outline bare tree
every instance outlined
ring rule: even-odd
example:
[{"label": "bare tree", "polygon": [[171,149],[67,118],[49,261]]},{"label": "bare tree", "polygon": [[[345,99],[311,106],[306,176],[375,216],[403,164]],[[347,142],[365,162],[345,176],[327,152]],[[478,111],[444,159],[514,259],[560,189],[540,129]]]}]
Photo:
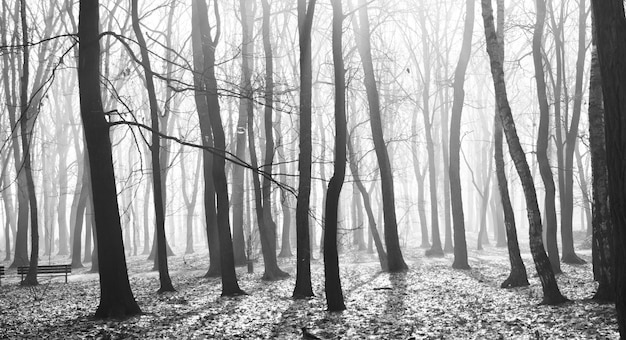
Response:
[{"label": "bare tree", "polygon": [[561,294],[549,260],[545,252],[542,239],[542,230],[541,219],[534,184],[526,158],[518,137],[510,106],[509,106],[504,78],[503,62],[504,58],[500,54],[500,50],[494,22],[491,0],[481,0],[482,6],[482,15],[484,24],[487,47],[496,96],[497,105],[502,125],[508,144],[510,153],[521,181],[525,196],[530,226],[530,248],[543,289],[543,298],[542,303],[549,304],[559,304],[568,300]]}]

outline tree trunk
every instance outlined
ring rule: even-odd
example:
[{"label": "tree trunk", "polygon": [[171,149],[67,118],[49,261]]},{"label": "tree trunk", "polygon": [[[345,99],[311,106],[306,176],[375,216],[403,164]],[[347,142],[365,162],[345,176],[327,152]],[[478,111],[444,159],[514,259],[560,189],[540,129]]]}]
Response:
[{"label": "tree trunk", "polygon": [[[496,177],[500,201],[502,206],[504,219],[504,227],[506,234],[506,240],[511,268],[510,275],[501,283],[501,288],[510,288],[527,286],[529,285],[526,268],[521,257],[518,240],[513,207],[511,203],[507,180],[505,170],[505,166],[503,150],[503,134],[501,121],[498,108],[496,108],[494,118],[494,156],[496,171]],[[498,53],[494,54],[494,57],[500,58],[499,62],[503,63],[505,54],[504,49],[504,17],[505,13],[504,0],[497,0],[497,30],[496,34]],[[482,10],[485,11],[484,5]]]},{"label": "tree trunk", "polygon": [[626,31],[626,21],[623,0],[592,0],[592,6],[595,17],[598,58],[601,72],[604,107],[606,150],[608,174],[610,209],[612,221],[614,228],[615,284],[617,320],[621,337],[626,338],[626,247],[622,246],[626,243],[626,183],[625,179],[626,159],[624,153],[626,149],[626,135],[622,129],[626,124],[626,116],[622,113],[626,112],[626,92],[623,87],[626,82],[626,68],[622,62],[626,57],[626,36],[622,33]]},{"label": "tree trunk", "polygon": [[358,37],[357,47],[362,61],[365,78],[364,81],[366,89],[370,115],[370,126],[379,168],[381,180],[384,220],[384,230],[385,244],[387,248],[388,264],[390,272],[400,272],[409,269],[403,258],[399,242],[395,204],[392,170],[383,134],[379,98],[372,60],[370,41],[370,31],[366,0],[359,0],[360,33]]},{"label": "tree trunk", "polygon": [[581,111],[583,96],[583,86],[584,64],[587,50],[586,45],[586,34],[587,26],[586,22],[587,8],[585,0],[581,0],[579,4],[579,25],[578,48],[576,66],[576,75],[574,105],[572,114],[570,126],[566,132],[565,147],[565,162],[563,170],[564,176],[564,192],[560,193],[561,201],[561,228],[562,250],[562,262],[572,264],[583,264],[586,262],[576,254],[574,249],[573,230],[572,222],[573,218],[573,179],[574,157],[578,135],[578,129]]},{"label": "tree trunk", "polygon": [[474,0],[466,0],[466,13],[462,46],[457,67],[455,71],[453,87],[454,91],[450,130],[450,166],[449,170],[453,224],[454,238],[454,261],[452,267],[456,269],[469,269],[466,240],[460,177],[460,128],[463,105],[465,95],[464,86],[465,76],[471,53],[471,47],[473,31],[474,15]]},{"label": "tree trunk", "polygon": [[[205,67],[205,62],[201,36],[202,30],[199,26],[199,22],[196,16],[200,7],[197,2],[194,2],[192,22],[192,37],[194,76],[194,97],[199,118],[200,131],[202,136],[202,145],[206,148],[213,148],[213,139],[209,116],[209,110],[206,93],[207,89],[203,75],[208,66]],[[209,257],[210,261],[208,270],[204,277],[217,277],[222,275],[220,255],[221,251],[218,233],[215,186],[213,176],[213,170],[214,156],[206,150],[202,151],[202,166],[204,181],[204,204],[206,229],[209,248]],[[207,4],[203,2],[205,12]]]},{"label": "tree trunk", "polygon": [[34,108],[29,105],[28,91],[29,73],[29,53],[28,28],[26,20],[26,5],[25,0],[20,0],[21,25],[23,44],[23,59],[22,76],[20,82],[21,87],[20,102],[21,113],[20,126],[21,140],[23,156],[23,167],[22,171],[25,173],[27,190],[30,210],[31,240],[31,250],[28,274],[20,284],[30,286],[38,285],[37,276],[37,269],[39,253],[39,232],[38,221],[37,200],[31,166],[31,143],[36,117],[33,110],[39,108]]},{"label": "tree trunk", "polygon": [[544,295],[542,303],[549,304],[558,304],[568,300],[561,295],[549,260],[543,247],[541,218],[536,195],[534,184],[526,158],[518,137],[512,113],[507,98],[503,67],[503,57],[495,29],[491,0],[482,0],[482,14],[484,23],[487,46],[499,113],[501,122],[507,141],[510,153],[521,181],[526,201],[530,226],[530,248],[542,286]]},{"label": "tree trunk", "polygon": [[[589,117],[589,140],[592,166],[593,190],[592,223],[592,250],[594,278],[598,283],[598,287],[593,299],[600,301],[615,302],[614,270],[613,241],[614,237],[609,202],[609,182],[607,166],[607,158],[605,142],[605,134],[604,111],[602,100],[602,81],[595,39],[593,37],[593,42],[590,73],[588,113]],[[592,18],[593,26],[595,26],[595,18]]]},{"label": "tree trunk", "polygon": [[535,75],[540,112],[540,118],[537,139],[537,147],[536,154],[540,172],[545,188],[545,197],[544,204],[546,219],[545,223],[547,232],[546,240],[548,253],[553,272],[557,274],[561,272],[559,260],[559,256],[556,236],[557,228],[557,220],[555,204],[555,186],[552,172],[548,157],[548,153],[550,116],[545,83],[544,68],[541,51],[546,12],[546,7],[545,0],[536,0],[537,12],[537,16],[534,29],[532,47],[532,51],[535,71]]},{"label": "tree trunk", "polygon": [[[218,87],[215,75],[215,49],[220,37],[219,19],[220,15],[216,0],[213,9],[218,26],[214,37],[211,36],[206,3],[204,0],[194,2],[198,7],[192,11],[197,14],[195,25],[200,31],[202,45],[204,70],[203,74],[210,125],[217,157],[213,158],[212,174],[217,198],[217,228],[220,246],[220,257],[222,284],[222,296],[233,296],[245,294],[239,287],[235,270],[233,245],[230,230],[229,203],[227,181],[225,171],[225,154],[226,148],[224,131],[220,114],[220,107],[218,95]],[[204,134],[203,139],[208,138]]]},{"label": "tree trunk", "polygon": [[[251,131],[246,130],[248,109],[252,105],[251,88],[250,78],[252,70],[254,47],[254,34],[253,30],[254,22],[254,1],[239,0],[240,5],[242,29],[242,43],[241,52],[242,56],[241,89],[243,92],[239,104],[239,112],[236,131],[236,156],[240,159],[245,159],[246,149],[246,133]],[[244,207],[244,168],[236,165],[232,169],[232,199],[231,203],[233,212],[233,244],[235,255],[235,262],[236,266],[242,266],[246,264],[247,260],[245,251],[246,247],[244,237],[243,217]]]},{"label": "tree trunk", "polygon": [[148,94],[150,111],[151,131],[151,147],[150,145],[151,157],[154,200],[156,226],[156,242],[157,246],[156,261],[158,264],[160,287],[157,293],[170,292],[175,291],[169,275],[166,240],[165,229],[165,217],[164,188],[161,177],[160,150],[159,121],[158,106],[152,71],[147,46],[141,30],[138,13],[138,5],[137,0],[131,0],[131,4],[132,26],[141,51],[141,61],[145,76],[145,82]]},{"label": "tree trunk", "polygon": [[293,297],[297,299],[313,297],[310,266],[311,256],[311,251],[309,233],[309,221],[308,217],[310,204],[311,180],[311,160],[312,156],[311,133],[311,108],[312,86],[311,43],[311,32],[316,0],[298,0],[298,22],[300,53],[300,104],[299,148],[300,152],[298,157],[299,161],[298,166],[299,176],[298,193],[296,207],[297,258],[296,281]]},{"label": "tree trunk", "polygon": [[97,238],[100,280],[100,304],[95,314],[97,318],[122,318],[141,313],[141,311],[135,300],[129,283],[118,208],[109,129],[109,124],[106,119],[101,100],[99,63],[100,59],[99,30],[99,1],[81,1],[79,19],[79,51],[78,72],[81,113],[89,158]]},{"label": "tree trunk", "polygon": [[341,0],[332,0],[333,13],[332,34],[332,49],[334,69],[335,109],[335,128],[336,132],[335,145],[334,173],[329,182],[325,208],[326,214],[323,250],[324,259],[325,289],[328,310],[332,312],[346,310],[340,278],[337,242],[338,220],[338,208],[342,186],[345,178],[346,162],[347,128],[346,117],[345,74],[342,47],[342,33],[343,13]]},{"label": "tree trunk", "polygon": [[426,31],[426,18],[424,12],[420,11],[419,16],[422,33],[422,42],[424,70],[422,98],[424,127],[425,133],[428,158],[429,183],[431,211],[432,244],[430,249],[426,251],[425,256],[443,256],[444,252],[442,247],[439,228],[437,184],[436,159],[432,134],[432,124],[430,116],[430,84],[431,74],[430,53],[429,40]]},{"label": "tree trunk", "polygon": [[350,136],[347,140],[348,153],[350,168],[354,182],[362,196],[365,209],[368,219],[369,228],[371,237],[376,248],[379,259],[381,270],[385,272],[389,271],[388,266],[387,256],[379,234],[377,228],[376,218],[375,218],[371,204],[370,196],[360,178],[358,164]]}]

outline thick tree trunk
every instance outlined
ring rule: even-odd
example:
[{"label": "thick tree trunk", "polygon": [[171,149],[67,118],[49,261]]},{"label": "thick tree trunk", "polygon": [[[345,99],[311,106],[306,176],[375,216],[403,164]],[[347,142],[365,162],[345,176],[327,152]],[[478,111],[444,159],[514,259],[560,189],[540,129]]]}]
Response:
[{"label": "thick tree trunk", "polygon": [[542,303],[549,304],[558,304],[568,300],[561,295],[549,260],[543,247],[541,218],[536,195],[534,184],[526,158],[518,137],[512,113],[507,98],[503,67],[503,57],[495,29],[491,0],[482,0],[482,14],[484,23],[487,46],[496,96],[500,119],[505,133],[510,153],[521,181],[525,196],[530,226],[530,248],[542,286],[544,295]]},{"label": "thick tree trunk", "polygon": [[609,180],[608,176],[603,101],[602,103],[602,81],[595,40],[592,49],[589,90],[589,105],[588,109],[589,123],[589,140],[592,166],[593,190],[592,225],[592,250],[594,278],[598,283],[598,287],[593,299],[600,301],[611,302],[615,301],[614,271],[613,226],[611,218],[609,202]]},{"label": "thick tree trunk", "polygon": [[100,95],[100,79],[99,64],[100,56],[99,33],[99,1],[81,1],[79,19],[79,51],[78,72],[81,112],[89,158],[97,236],[101,294],[100,303],[95,315],[99,318],[122,318],[137,314],[141,311],[135,300],[129,283],[118,208],[109,129],[109,124],[106,120]]},{"label": "thick tree trunk", "polygon": [[364,79],[369,107],[370,119],[370,125],[381,178],[381,184],[383,205],[384,223],[384,234],[387,251],[389,272],[400,272],[409,269],[403,258],[399,242],[396,213],[392,170],[383,134],[379,98],[372,60],[370,41],[370,31],[366,0],[359,0],[360,33],[358,37],[357,47],[362,61],[365,79]]},{"label": "thick tree trunk", "polygon": [[536,0],[537,12],[537,16],[534,29],[532,45],[532,51],[535,71],[535,75],[540,112],[540,118],[537,139],[537,148],[536,152],[539,169],[545,188],[545,197],[544,201],[545,213],[545,224],[547,232],[546,240],[548,253],[553,272],[556,273],[561,273],[556,235],[557,231],[557,220],[555,204],[555,186],[552,172],[548,157],[549,131],[550,120],[549,105],[548,105],[543,63],[541,51],[546,12],[546,7],[545,0]]},{"label": "thick tree trunk", "polygon": [[602,87],[604,102],[604,112],[607,166],[608,170],[608,190],[610,205],[610,211],[613,228],[614,272],[615,293],[617,316],[617,320],[621,337],[626,339],[626,246],[626,195],[626,154],[626,134],[623,129],[626,124],[626,92],[623,87],[626,82],[626,68],[622,62],[626,57],[626,36],[622,33],[626,31],[626,21],[623,0],[592,0],[592,6],[595,17],[598,58],[601,71]]},{"label": "thick tree trunk", "polygon": [[299,175],[298,193],[296,207],[297,256],[296,281],[293,297],[297,299],[310,297],[314,295],[312,289],[310,265],[311,257],[311,250],[309,232],[309,217],[311,182],[311,160],[312,156],[311,133],[311,108],[312,86],[311,43],[311,32],[316,0],[298,0],[298,22],[300,53],[300,94],[299,159],[298,167]]}]

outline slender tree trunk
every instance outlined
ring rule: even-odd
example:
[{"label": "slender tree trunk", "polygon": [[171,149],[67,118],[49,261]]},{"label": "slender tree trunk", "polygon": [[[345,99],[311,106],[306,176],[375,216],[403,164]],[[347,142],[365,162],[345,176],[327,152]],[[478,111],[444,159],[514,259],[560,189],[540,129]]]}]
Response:
[{"label": "slender tree trunk", "polygon": [[23,62],[22,75],[20,83],[21,87],[20,101],[21,115],[20,124],[21,140],[23,156],[23,166],[22,171],[25,173],[30,211],[31,239],[31,250],[28,274],[20,284],[29,286],[38,285],[37,276],[37,269],[39,253],[39,232],[38,221],[37,200],[31,166],[31,142],[37,114],[32,111],[39,108],[33,108],[29,106],[28,95],[29,71],[29,51],[28,28],[26,20],[26,4],[25,0],[20,0],[21,25],[23,44]]},{"label": "slender tree trunk", "polygon": [[359,0],[359,4],[360,32],[357,45],[364,69],[365,81],[364,79],[366,89],[370,115],[370,125],[381,178],[382,195],[384,219],[384,234],[387,251],[389,271],[394,272],[400,272],[409,269],[403,258],[399,242],[395,204],[392,170],[383,134],[379,98],[371,54],[370,37],[370,31],[366,0]]},{"label": "slender tree trunk", "polygon": [[[203,75],[206,88],[206,98],[208,106],[208,113],[213,140],[217,155],[213,160],[212,174],[217,198],[217,228],[220,246],[220,257],[222,284],[222,296],[233,296],[245,294],[239,287],[235,270],[233,245],[230,230],[229,204],[228,191],[225,169],[225,159],[226,153],[225,136],[220,113],[217,81],[215,77],[215,49],[220,37],[220,16],[217,0],[212,4],[217,26],[215,36],[212,36],[208,17],[208,12],[205,0],[194,2],[197,6],[193,13],[199,12],[196,18],[196,24],[201,34],[204,70]],[[207,138],[203,134],[203,139]]]},{"label": "slender tree trunk", "polygon": [[160,287],[157,293],[170,292],[175,291],[169,275],[166,240],[165,229],[165,217],[164,188],[162,180],[160,153],[160,146],[158,105],[151,66],[147,46],[141,30],[138,13],[138,0],[131,0],[131,6],[132,24],[134,32],[141,50],[141,60],[145,75],[145,82],[148,94],[150,111],[150,116],[152,133],[150,150],[151,154],[152,173],[156,227],[156,242],[157,246],[156,261],[158,264]]},{"label": "slender tree trunk", "polygon": [[432,134],[432,124],[430,114],[430,82],[431,76],[430,47],[428,37],[426,33],[426,18],[424,13],[420,10],[419,18],[422,31],[422,38],[423,60],[424,67],[422,99],[424,127],[426,140],[426,144],[428,156],[428,163],[431,211],[432,247],[426,251],[426,256],[443,256],[444,252],[442,247],[439,228],[437,184],[436,159]]},{"label": "slender tree trunk", "polygon": [[97,318],[122,318],[137,314],[141,311],[135,300],[129,283],[118,208],[109,132],[110,128],[105,116],[100,95],[100,74],[99,70],[100,56],[99,33],[99,1],[80,1],[80,7],[78,36],[80,41],[79,48],[78,72],[81,112],[90,164],[90,168],[98,247],[100,282],[100,304],[95,314]]},{"label": "slender tree trunk", "polygon": [[487,46],[499,113],[500,118],[509,148],[510,153],[521,181],[526,201],[530,226],[530,248],[542,286],[544,295],[542,303],[549,304],[558,304],[568,300],[561,295],[549,260],[543,247],[541,218],[536,195],[534,184],[526,158],[518,137],[506,92],[506,86],[504,78],[502,50],[499,45],[494,23],[491,0],[482,0],[482,14],[484,23]]},{"label": "slender tree trunk", "polygon": [[358,189],[362,196],[365,209],[367,215],[370,233],[378,254],[381,270],[385,272],[389,271],[387,256],[379,234],[377,228],[376,219],[374,215],[369,194],[360,178],[358,164],[350,136],[347,140],[348,153],[350,168],[354,181]]},{"label": "slender tree trunk", "polygon": [[[521,257],[518,240],[513,207],[511,202],[505,170],[505,166],[503,148],[503,140],[502,121],[500,117],[498,106],[495,111],[494,122],[494,156],[499,197],[503,211],[505,232],[511,270],[509,276],[501,283],[501,288],[509,288],[520,287],[529,285],[526,268]],[[503,63],[505,54],[504,49],[504,17],[505,13],[504,0],[497,0],[497,29],[496,36],[498,53],[494,53],[494,58],[499,58],[501,64]],[[483,11],[488,10],[483,3]]]},{"label": "slender tree trunk", "polygon": [[581,111],[583,96],[583,87],[584,65],[587,49],[586,34],[587,26],[586,19],[587,8],[585,0],[581,0],[578,5],[579,7],[579,25],[578,48],[576,66],[576,75],[574,105],[572,113],[570,126],[566,132],[565,147],[565,162],[563,170],[564,174],[564,192],[560,194],[561,200],[561,228],[562,250],[562,262],[572,264],[583,264],[586,262],[576,254],[574,249],[573,230],[572,222],[573,218],[573,179],[574,157],[578,135],[578,129]]},{"label": "slender tree trunk", "polygon": [[300,95],[299,158],[298,169],[299,173],[298,196],[297,195],[296,214],[297,249],[296,283],[293,294],[294,298],[299,299],[314,296],[312,289],[310,265],[311,255],[309,219],[308,219],[310,204],[311,180],[311,160],[312,156],[311,133],[311,108],[312,86],[311,43],[311,32],[316,0],[298,0],[298,22],[300,53]]},{"label": "slender tree trunk", "polygon": [[346,161],[347,125],[346,121],[345,74],[342,47],[342,33],[343,13],[341,0],[332,0],[333,13],[332,34],[332,49],[334,69],[335,107],[335,128],[336,132],[335,145],[334,174],[329,182],[325,208],[326,214],[323,250],[325,279],[325,290],[328,310],[332,312],[346,310],[340,278],[337,242],[338,220],[338,208],[341,191],[345,177]]},{"label": "slender tree trunk", "polygon": [[[203,75],[209,66],[204,64],[206,63],[203,50],[202,31],[197,17],[199,8],[203,8],[206,12],[206,4],[204,1],[201,7],[198,2],[194,1],[192,9],[192,38],[194,73],[194,87],[195,85],[194,97],[199,118],[200,131],[202,136],[202,145],[207,148],[213,148],[214,145],[209,116],[209,110],[206,93],[207,89]],[[216,205],[216,197],[215,186],[213,176],[213,168],[214,156],[205,149],[202,153],[202,166],[204,181],[204,205],[206,229],[209,248],[209,256],[210,262],[208,270],[204,277],[217,277],[222,275],[220,252],[221,254],[220,243],[218,233],[218,227]]]},{"label": "slender tree trunk", "polygon": [[545,223],[547,232],[546,240],[548,253],[553,272],[556,273],[561,273],[556,235],[557,229],[557,220],[555,204],[555,186],[552,172],[548,157],[549,132],[550,116],[545,83],[544,68],[541,51],[546,12],[546,7],[545,0],[536,0],[537,12],[537,16],[534,29],[532,46],[537,90],[537,94],[540,110],[540,118],[537,139],[537,149],[536,153],[539,166],[539,170],[545,187],[545,195],[544,204],[546,219]]},{"label": "slender tree trunk", "polygon": [[[239,113],[237,122],[236,149],[236,156],[241,159],[245,159],[246,149],[246,134],[250,132],[246,129],[248,110],[252,107],[251,88],[251,78],[254,48],[254,34],[253,30],[254,22],[254,13],[255,1],[245,0],[239,0],[240,6],[242,30],[242,65],[241,88],[243,92],[239,104]],[[232,171],[232,199],[231,203],[233,212],[233,244],[235,255],[235,265],[240,266],[245,265],[247,261],[245,250],[244,230],[243,226],[244,198],[244,168],[240,166],[233,166]]]},{"label": "slender tree trunk", "polygon": [[465,94],[464,88],[465,76],[467,67],[471,54],[471,47],[473,31],[474,15],[474,0],[466,0],[466,13],[463,40],[458,64],[455,72],[453,88],[454,89],[453,102],[450,131],[450,166],[449,170],[454,237],[454,261],[452,267],[458,269],[469,269],[466,240],[460,177],[460,130],[461,118]]}]

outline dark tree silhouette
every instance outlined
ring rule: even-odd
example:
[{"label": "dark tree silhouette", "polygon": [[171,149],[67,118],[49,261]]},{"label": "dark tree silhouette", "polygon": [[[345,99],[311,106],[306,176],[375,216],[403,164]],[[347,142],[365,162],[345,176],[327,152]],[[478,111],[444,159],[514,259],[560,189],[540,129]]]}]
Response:
[{"label": "dark tree silhouette", "polygon": [[601,301],[613,302],[615,300],[613,242],[613,226],[610,213],[609,198],[609,184],[605,138],[604,110],[602,100],[602,84],[600,67],[598,60],[595,32],[595,19],[592,15],[592,29],[593,33],[590,71],[588,115],[589,119],[589,138],[591,161],[593,198],[592,215],[592,250],[594,277],[599,284],[593,299]]},{"label": "dark tree silhouette", "polygon": [[[209,109],[207,99],[207,91],[203,75],[205,72],[205,65],[201,34],[202,34],[198,23],[197,3],[195,1],[192,13],[192,40],[193,56],[194,78],[194,98],[198,114],[200,131],[202,136],[202,145],[209,148],[213,148],[213,139],[209,116]],[[213,162],[214,156],[205,149],[202,153],[202,166],[204,181],[204,204],[206,228],[209,247],[209,255],[210,261],[208,270],[204,277],[216,277],[221,276],[220,245],[217,228],[216,195],[213,177]]]},{"label": "dark tree silhouette", "polygon": [[607,163],[609,184],[610,211],[614,228],[615,284],[617,319],[621,338],[626,338],[626,246],[626,181],[626,133],[623,128],[626,124],[626,91],[624,87],[626,83],[626,66],[623,62],[626,58],[626,24],[623,0],[592,0],[592,7],[595,18],[598,58],[601,72],[604,107]]},{"label": "dark tree silhouette", "polygon": [[[215,75],[215,49],[220,39],[220,14],[217,0],[213,4],[213,9],[215,13],[216,23],[215,34],[212,36],[208,16],[208,10],[205,0],[198,0],[193,3],[197,6],[192,12],[197,12],[196,22],[191,23],[199,28],[202,43],[203,61],[204,70],[203,75],[211,130],[213,138],[214,147],[217,152],[217,157],[213,157],[212,172],[217,199],[217,226],[220,248],[220,258],[223,296],[233,296],[245,294],[239,287],[235,270],[233,246],[230,229],[229,204],[228,191],[225,169],[225,154],[226,148],[224,131],[221,120],[217,81]],[[207,137],[203,134],[203,139]]]},{"label": "dark tree silhouette", "polygon": [[95,226],[97,234],[100,282],[100,304],[94,316],[100,318],[122,318],[138,314],[142,311],[135,300],[129,283],[117,199],[110,138],[109,134],[110,126],[106,119],[102,103],[100,86],[99,1],[80,1],[78,38],[79,42],[78,74],[81,114],[89,160],[93,197],[93,205],[95,217]]},{"label": "dark tree silhouette", "polygon": [[347,130],[346,113],[345,76],[342,47],[342,33],[343,13],[341,0],[332,0],[333,13],[332,34],[332,50],[334,67],[335,109],[335,127],[336,131],[335,146],[334,173],[329,182],[325,208],[326,214],[323,250],[325,278],[325,289],[328,311],[341,311],[346,309],[341,285],[337,244],[338,218],[338,208],[341,191],[344,182],[346,169],[346,156]]},{"label": "dark tree silhouette", "polygon": [[20,83],[21,87],[20,100],[21,115],[20,124],[21,139],[23,156],[23,166],[21,170],[25,173],[30,213],[31,237],[31,250],[29,268],[27,275],[21,284],[31,286],[38,284],[37,277],[37,269],[39,253],[39,238],[37,200],[31,166],[31,142],[36,116],[33,112],[35,108],[31,107],[28,96],[29,68],[29,53],[28,28],[26,16],[26,0],[20,0],[20,6],[21,28],[22,32],[23,48],[22,54],[23,58],[22,76]]},{"label": "dark tree silhouette", "polygon": [[169,275],[165,229],[165,220],[164,185],[162,185],[160,150],[160,137],[157,132],[159,131],[159,121],[158,106],[153,76],[153,72],[150,64],[149,53],[145,39],[141,30],[138,12],[138,5],[137,0],[131,0],[131,8],[132,26],[140,48],[141,60],[145,76],[145,82],[148,94],[149,102],[151,127],[154,132],[151,133],[151,143],[150,147],[152,170],[153,198],[155,210],[156,224],[156,246],[157,244],[156,260],[158,267],[160,284],[159,293],[175,291]]},{"label": "dark tree silhouette", "polygon": [[298,22],[300,53],[300,94],[299,161],[298,166],[299,176],[298,193],[296,207],[297,256],[296,275],[296,282],[293,295],[296,299],[309,297],[313,296],[310,267],[311,253],[309,230],[309,215],[311,184],[311,157],[312,152],[311,137],[311,108],[312,86],[311,43],[311,32],[316,0],[298,0]]}]

